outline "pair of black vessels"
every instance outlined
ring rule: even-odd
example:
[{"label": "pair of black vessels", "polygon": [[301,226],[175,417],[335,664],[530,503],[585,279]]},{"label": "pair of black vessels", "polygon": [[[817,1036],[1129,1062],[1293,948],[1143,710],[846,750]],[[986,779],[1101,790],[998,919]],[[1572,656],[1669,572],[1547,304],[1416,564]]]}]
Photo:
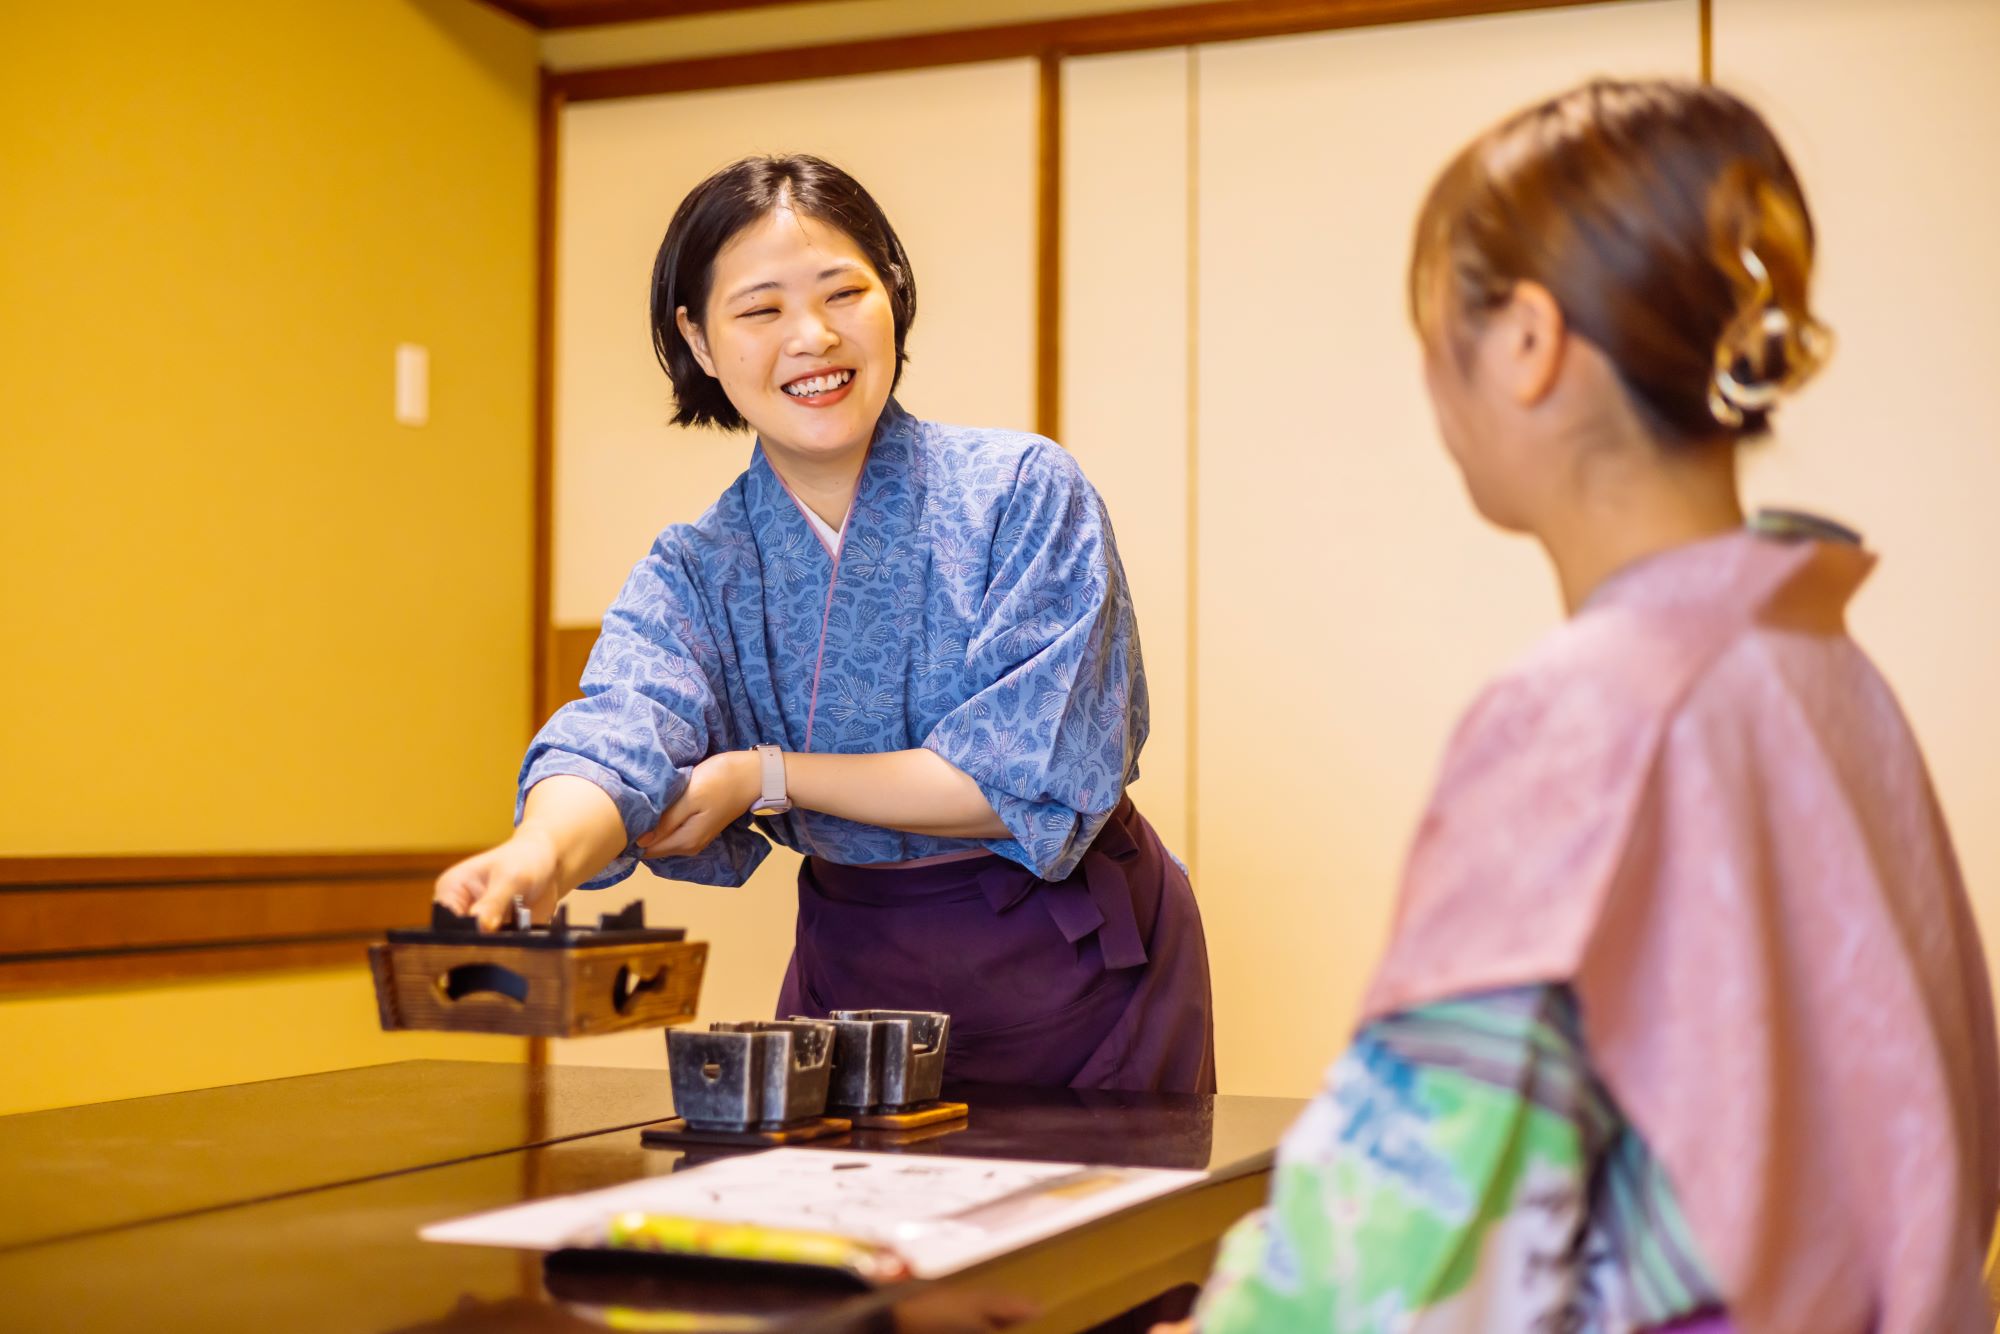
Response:
[{"label": "pair of black vessels", "polygon": [[691,1129],[702,1131],[774,1131],[811,1123],[831,1113],[844,1116],[897,1114],[936,1102],[941,1090],[950,1019],[944,1013],[888,1010],[844,1010],[823,1019],[803,1018],[714,1023],[707,1031],[667,1030],[668,1063],[676,1111]]}]

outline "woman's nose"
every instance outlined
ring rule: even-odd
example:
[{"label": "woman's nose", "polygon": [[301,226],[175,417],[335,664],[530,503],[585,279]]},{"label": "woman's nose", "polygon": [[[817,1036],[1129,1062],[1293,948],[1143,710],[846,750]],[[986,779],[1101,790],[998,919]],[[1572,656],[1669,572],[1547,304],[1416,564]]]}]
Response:
[{"label": "woman's nose", "polygon": [[791,355],[810,356],[822,355],[839,343],[839,336],[824,319],[815,314],[808,313],[802,315],[793,325],[787,343],[786,352]]}]

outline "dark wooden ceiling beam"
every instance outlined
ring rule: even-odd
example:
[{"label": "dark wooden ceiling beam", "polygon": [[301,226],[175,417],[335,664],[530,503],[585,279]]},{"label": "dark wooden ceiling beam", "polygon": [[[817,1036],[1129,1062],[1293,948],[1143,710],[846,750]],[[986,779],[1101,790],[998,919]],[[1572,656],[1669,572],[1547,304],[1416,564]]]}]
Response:
[{"label": "dark wooden ceiling beam", "polygon": [[694,58],[631,66],[566,71],[549,74],[549,88],[567,101],[586,101],[924,68],[992,60],[1106,54],[1361,27],[1569,7],[1601,0],[1209,0],[1197,3],[1034,22]]},{"label": "dark wooden ceiling beam", "polygon": [[801,3],[801,0],[482,0],[486,4],[522,20],[539,29],[552,30],[681,17],[718,12],[777,7],[781,5]]}]

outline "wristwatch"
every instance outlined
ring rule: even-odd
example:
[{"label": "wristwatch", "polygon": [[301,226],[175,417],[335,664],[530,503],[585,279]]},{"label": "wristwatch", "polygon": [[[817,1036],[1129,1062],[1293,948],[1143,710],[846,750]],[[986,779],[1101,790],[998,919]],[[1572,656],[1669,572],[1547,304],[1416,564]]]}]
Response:
[{"label": "wristwatch", "polygon": [[785,764],[783,753],[779,746],[769,743],[757,745],[753,749],[760,756],[762,777],[760,794],[750,811],[759,816],[773,816],[785,813],[792,809],[793,804],[787,793]]}]

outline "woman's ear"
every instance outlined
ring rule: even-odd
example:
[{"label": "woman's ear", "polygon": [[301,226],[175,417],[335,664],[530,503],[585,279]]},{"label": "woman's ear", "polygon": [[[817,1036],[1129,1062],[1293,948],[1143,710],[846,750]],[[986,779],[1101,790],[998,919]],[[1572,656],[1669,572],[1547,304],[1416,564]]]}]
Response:
[{"label": "woman's ear", "polygon": [[676,307],[675,317],[677,326],[702,370],[712,378],[717,378],[714,363],[701,326],[691,319],[685,306]]},{"label": "woman's ear", "polygon": [[1511,391],[1521,407],[1534,407],[1552,392],[1563,363],[1567,332],[1563,314],[1553,295],[1541,284],[1523,281],[1516,284],[1499,321],[1505,331],[1504,357]]}]

